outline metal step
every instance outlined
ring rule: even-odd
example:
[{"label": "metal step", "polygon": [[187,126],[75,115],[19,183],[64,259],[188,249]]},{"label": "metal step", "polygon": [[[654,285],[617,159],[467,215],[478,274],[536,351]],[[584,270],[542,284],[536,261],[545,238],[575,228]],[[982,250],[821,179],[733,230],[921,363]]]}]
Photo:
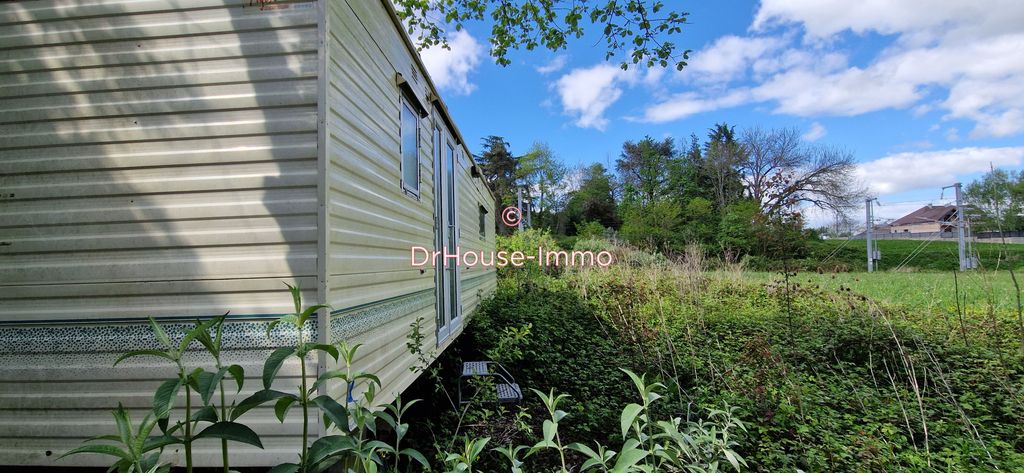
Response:
[{"label": "metal step", "polygon": [[496,384],[497,401],[501,403],[507,403],[520,402],[523,398],[521,389],[517,383],[506,384],[506,383]]},{"label": "metal step", "polygon": [[464,362],[462,374],[463,377],[487,375],[490,374],[488,366],[489,363],[485,361],[471,361],[469,362]]}]

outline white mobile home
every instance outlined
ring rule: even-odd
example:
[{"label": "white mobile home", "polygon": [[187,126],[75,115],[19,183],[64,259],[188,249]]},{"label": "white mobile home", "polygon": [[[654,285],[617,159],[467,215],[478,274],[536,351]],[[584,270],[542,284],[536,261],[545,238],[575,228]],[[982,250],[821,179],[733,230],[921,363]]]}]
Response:
[{"label": "white mobile home", "polygon": [[[139,358],[112,368],[118,354],[156,343],[144,321],[151,315],[179,333],[194,319],[231,312],[225,335],[229,362],[242,364],[252,379],[245,391],[255,390],[265,354],[297,336],[278,328],[268,338],[265,324],[291,308],[283,282],[302,286],[306,302],[331,304],[307,329],[318,340],[362,342],[359,367],[381,376],[385,401],[414,381],[413,358],[405,346],[412,322],[423,316],[428,348],[440,351],[453,340],[480,300],[496,287],[494,268],[417,268],[410,265],[410,247],[493,250],[493,199],[388,0],[42,0],[0,3],[0,465],[105,465],[106,459],[83,456],[53,460],[88,437],[112,432],[109,410],[122,401],[140,420],[158,383],[174,374],[162,360]],[[247,415],[247,423],[262,435],[265,450],[234,448],[233,466],[262,465],[295,460],[299,426],[279,423],[269,408]],[[196,444],[197,464],[219,465],[219,443]],[[286,366],[280,389],[292,389],[298,369]],[[332,368],[322,359],[311,361],[319,370]]]}]

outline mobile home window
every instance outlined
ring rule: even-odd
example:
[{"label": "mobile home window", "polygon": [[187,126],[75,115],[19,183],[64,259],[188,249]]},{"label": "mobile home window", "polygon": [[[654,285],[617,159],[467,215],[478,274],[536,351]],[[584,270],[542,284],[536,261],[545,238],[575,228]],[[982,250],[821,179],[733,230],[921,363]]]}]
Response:
[{"label": "mobile home window", "polygon": [[479,205],[479,233],[481,238],[486,238],[487,219],[486,217],[488,213],[486,209],[483,205]]},{"label": "mobile home window", "polygon": [[419,118],[410,105],[409,100],[403,97],[401,101],[400,125],[400,138],[401,172],[402,176],[401,183],[403,189],[407,192],[418,197],[420,189],[419,168],[419,154],[418,150],[419,136]]}]

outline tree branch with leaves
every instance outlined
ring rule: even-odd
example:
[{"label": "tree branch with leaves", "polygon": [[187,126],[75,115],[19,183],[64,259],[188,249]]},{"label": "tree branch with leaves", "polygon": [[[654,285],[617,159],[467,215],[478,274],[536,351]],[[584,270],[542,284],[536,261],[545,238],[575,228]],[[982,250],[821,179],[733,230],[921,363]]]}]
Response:
[{"label": "tree branch with leaves", "polygon": [[472,22],[490,22],[490,54],[498,65],[511,65],[510,52],[521,49],[530,51],[541,47],[553,51],[565,49],[570,41],[583,38],[588,28],[599,28],[602,33],[597,43],[605,43],[605,60],[621,56],[620,67],[627,69],[632,65],[674,67],[680,71],[686,66],[690,50],[681,51],[670,39],[681,32],[689,13],[667,9],[662,1],[632,0],[394,0],[395,9],[417,46],[422,49],[438,46],[448,48],[447,37],[450,30],[460,31]]}]

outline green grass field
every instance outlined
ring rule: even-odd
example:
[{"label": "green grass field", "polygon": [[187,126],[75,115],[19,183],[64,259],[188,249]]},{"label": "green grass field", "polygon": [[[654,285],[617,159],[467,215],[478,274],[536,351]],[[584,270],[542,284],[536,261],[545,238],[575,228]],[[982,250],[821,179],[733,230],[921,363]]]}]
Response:
[{"label": "green grass field", "polygon": [[[974,310],[986,310],[992,304],[999,313],[1015,313],[1016,306],[1015,289],[1008,272],[976,271],[959,273],[955,283],[952,272],[881,272],[870,273],[828,273],[800,272],[790,280],[805,285],[816,285],[826,290],[838,290],[846,288],[880,302],[908,307],[939,310],[945,313],[956,313],[955,284],[959,285],[961,301],[966,294],[966,305]],[[764,282],[782,277],[779,273],[757,272],[747,272],[747,277],[755,281]]]},{"label": "green grass field", "polygon": [[[958,268],[957,245],[955,241],[939,240],[930,242],[907,240],[878,240],[877,247],[883,255],[879,268],[884,271],[893,269],[909,257],[909,261],[905,265],[905,269],[927,271],[951,271]],[[852,271],[866,271],[866,245],[864,240],[825,240],[810,242],[810,256],[804,262],[803,267],[814,267],[814,262],[825,266],[839,264]],[[975,243],[974,248],[979,256],[981,267],[986,269],[1005,268],[1010,263],[1016,268],[1024,268],[1024,244],[1010,244],[1005,247],[998,243]]]}]

